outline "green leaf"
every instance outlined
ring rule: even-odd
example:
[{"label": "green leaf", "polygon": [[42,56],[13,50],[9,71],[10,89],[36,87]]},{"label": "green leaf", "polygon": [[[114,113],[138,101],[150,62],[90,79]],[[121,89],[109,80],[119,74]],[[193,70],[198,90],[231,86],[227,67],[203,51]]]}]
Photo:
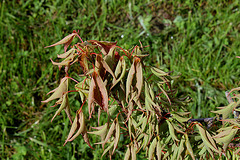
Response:
[{"label": "green leaf", "polygon": [[56,112],[51,121],[52,122],[54,118],[58,115],[59,115],[62,110],[67,108],[69,105],[68,99],[68,95],[66,92],[63,96],[63,99],[61,104],[59,108]]},{"label": "green leaf", "polygon": [[128,145],[124,158],[124,160],[129,160],[131,155],[130,156],[131,153]]},{"label": "green leaf", "polygon": [[62,54],[56,56],[59,58],[66,58],[70,55],[74,53],[75,53],[75,48],[74,47],[72,48],[68,51]]},{"label": "green leaf", "polygon": [[[101,157],[101,158],[113,147],[114,143],[114,141],[113,141],[111,142],[110,143],[110,144],[104,151]],[[112,153],[113,155],[113,152]]]},{"label": "green leaf", "polygon": [[133,64],[132,64],[127,77],[126,88],[126,101],[129,102],[128,99],[128,97],[130,93],[130,91],[132,84],[133,79],[136,71],[135,70],[135,62],[134,60]]},{"label": "green leaf", "polygon": [[115,134],[114,143],[114,147],[112,153],[112,155],[117,147],[120,137],[120,126],[117,118],[115,119],[116,121],[116,127]]},{"label": "green leaf", "polygon": [[93,103],[95,102],[104,109],[104,111],[108,112],[108,94],[105,85],[102,80],[100,76],[95,72],[93,72],[90,86],[88,100],[88,105],[89,115],[91,119],[91,115],[94,109],[94,105]]},{"label": "green leaf", "polygon": [[233,110],[237,105],[237,103],[235,102],[230,103],[228,106],[227,106],[220,110],[216,111],[212,111],[213,113],[222,114],[223,115],[223,119],[224,119],[228,118],[230,114],[231,114]]},{"label": "green leaf", "polygon": [[64,146],[73,135],[78,128],[79,130],[79,123],[78,118],[79,120],[79,116],[77,113],[76,115],[72,125],[68,136],[67,139],[64,144]]},{"label": "green leaf", "polygon": [[224,144],[223,148],[226,152],[226,150],[230,142],[232,141],[238,130],[238,128],[234,128],[232,129],[231,129],[230,133],[229,133],[224,136],[220,138],[216,138],[217,143],[223,143]]},{"label": "green leaf", "polygon": [[111,126],[109,130],[107,135],[106,136],[105,140],[101,142],[95,144],[103,144],[103,149],[104,147],[104,146],[108,140],[109,140],[113,133],[116,128],[116,126],[115,121],[114,121]]},{"label": "green leaf", "polygon": [[143,85],[143,79],[142,66],[141,61],[138,59],[134,60],[136,61],[136,79],[137,83],[136,81],[136,87],[138,91],[137,98],[139,98],[139,96],[140,96]]},{"label": "green leaf", "polygon": [[153,67],[149,68],[151,69],[152,73],[158,77],[161,77],[169,75],[169,73],[167,73],[157,68]]},{"label": "green leaf", "polygon": [[207,149],[210,148],[214,151],[220,154],[220,151],[216,148],[216,144],[215,143],[209,135],[210,135],[207,131],[202,128],[199,124],[196,124],[197,127],[199,131],[199,133],[202,139],[204,144]]},{"label": "green leaf", "polygon": [[177,155],[177,159],[182,159],[182,156],[181,155],[184,150],[184,142],[185,142],[184,138],[181,138],[180,145],[179,146],[179,150]]},{"label": "green leaf", "polygon": [[192,148],[188,137],[188,134],[184,134],[185,138],[185,144],[186,146],[188,154],[189,153],[193,160],[195,160],[195,156],[194,156]]},{"label": "green leaf", "polygon": [[168,125],[170,134],[173,139],[177,141],[181,141],[176,137],[174,128],[172,124],[169,120],[166,120],[166,121]]},{"label": "green leaf", "polygon": [[149,149],[148,154],[148,158],[149,160],[153,159],[155,151],[155,149],[157,145],[157,138],[155,137],[151,143]]},{"label": "green leaf", "polygon": [[[41,102],[46,103],[55,99],[60,98],[68,91],[68,79],[69,78],[65,77],[61,80],[60,86],[53,90],[55,92],[46,100]],[[53,91],[48,92],[50,93]]]},{"label": "green leaf", "polygon": [[181,123],[184,123],[189,122],[187,121],[191,118],[186,118],[181,116],[177,114],[171,113],[172,117],[174,118]]},{"label": "green leaf", "polygon": [[115,71],[115,76],[118,77],[119,73],[121,73],[120,77],[116,80],[113,80],[113,83],[110,89],[111,89],[118,83],[122,80],[125,75],[126,71],[126,63],[123,57],[121,57],[118,63],[117,67]]},{"label": "green leaf", "polygon": [[70,44],[75,36],[77,35],[76,31],[73,31],[73,33],[63,38],[63,39],[56,43],[49,46],[47,46],[44,48],[52,47],[57,45],[64,44],[64,47],[65,53],[67,49]]},{"label": "green leaf", "polygon": [[134,145],[131,145],[131,154],[132,160],[136,160],[137,159],[136,156],[136,150],[137,150]]},{"label": "green leaf", "polygon": [[145,133],[142,145],[143,149],[145,149],[147,145],[149,140],[149,136],[146,134]]},{"label": "green leaf", "polygon": [[158,140],[156,150],[157,154],[157,158],[160,160],[161,160],[162,152],[161,154],[163,147],[161,146],[161,142],[159,141]]},{"label": "green leaf", "polygon": [[75,135],[71,137],[68,141],[72,141],[82,133],[83,133],[83,132],[85,128],[85,120],[83,112],[81,111],[79,114],[79,120],[78,118],[79,126],[80,126],[78,130]]}]

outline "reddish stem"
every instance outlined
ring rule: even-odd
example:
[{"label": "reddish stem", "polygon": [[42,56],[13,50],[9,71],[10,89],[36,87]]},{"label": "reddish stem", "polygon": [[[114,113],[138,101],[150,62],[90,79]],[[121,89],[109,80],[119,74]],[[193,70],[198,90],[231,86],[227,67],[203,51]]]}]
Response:
[{"label": "reddish stem", "polygon": [[87,79],[88,78],[85,78],[83,84],[82,83],[82,88],[83,90],[83,86],[85,82]]},{"label": "reddish stem", "polygon": [[136,45],[132,51],[130,57],[132,56],[133,52],[136,48],[138,45]]},{"label": "reddish stem", "polygon": [[130,59],[129,55],[125,52],[126,51],[121,48],[122,47],[116,46],[117,47],[122,50],[129,59]]},{"label": "reddish stem", "polygon": [[80,46],[77,45],[79,44],[74,45],[78,47],[78,49],[79,49],[84,53],[86,52],[84,51],[83,50]]},{"label": "reddish stem", "polygon": [[73,90],[65,92],[66,93],[75,92],[79,92],[76,90]]},{"label": "reddish stem", "polygon": [[153,74],[154,73],[150,74],[150,75],[147,80],[149,80],[149,78],[151,78]]},{"label": "reddish stem", "polygon": [[77,34],[78,37],[81,41],[83,44],[83,41],[81,37]]},{"label": "reddish stem", "polygon": [[70,77],[66,76],[68,78],[76,82],[76,83],[80,83],[78,81]]},{"label": "reddish stem", "polygon": [[82,108],[85,103],[87,99],[85,99],[81,106],[81,108],[76,112],[80,113],[82,109]]}]

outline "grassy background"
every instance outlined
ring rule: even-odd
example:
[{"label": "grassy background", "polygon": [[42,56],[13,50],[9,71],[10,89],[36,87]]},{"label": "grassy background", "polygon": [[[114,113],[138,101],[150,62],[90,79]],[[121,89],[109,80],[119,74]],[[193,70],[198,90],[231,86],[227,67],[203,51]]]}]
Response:
[{"label": "grassy background", "polygon": [[[92,39],[110,41],[118,41],[118,45],[128,49],[139,43],[139,39],[145,45],[150,45],[148,49],[150,56],[146,63],[165,67],[177,74],[182,74],[177,86],[182,93],[189,94],[193,99],[189,107],[193,117],[206,117],[213,116],[210,111],[227,104],[224,93],[228,89],[239,86],[240,60],[236,58],[240,50],[240,10],[240,1],[222,1],[210,0],[197,2],[193,0],[181,1],[170,0],[161,2],[148,0],[138,1],[91,0],[87,1],[76,0],[70,1],[18,0],[6,1],[2,0],[0,4],[0,34],[1,38],[0,49],[0,106],[0,123],[1,127],[0,138],[0,157],[5,159],[9,158],[18,159],[99,159],[102,151],[97,145],[93,151],[84,143],[82,138],[78,138],[64,147],[62,146],[70,128],[65,114],[58,116],[52,124],[50,121],[56,109],[41,104],[41,100],[46,99],[46,93],[58,85],[59,74],[58,69],[51,64],[49,58],[55,59],[57,54],[63,52],[62,46],[44,49],[44,46],[52,44],[75,30],[79,30],[83,40]],[[71,106],[78,108],[79,102],[71,100]],[[125,154],[119,150],[118,156]]]}]

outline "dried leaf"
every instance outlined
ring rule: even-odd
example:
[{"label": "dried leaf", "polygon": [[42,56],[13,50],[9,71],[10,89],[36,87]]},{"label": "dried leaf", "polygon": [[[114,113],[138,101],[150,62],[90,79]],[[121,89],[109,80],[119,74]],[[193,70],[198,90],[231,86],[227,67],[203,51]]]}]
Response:
[{"label": "dried leaf", "polygon": [[66,114],[67,114],[67,115],[69,119],[71,124],[72,124],[72,120],[70,110],[70,106],[68,104],[67,107],[64,109]]},{"label": "dried leaf", "polygon": [[50,59],[53,65],[58,65],[59,67],[62,66],[66,66],[70,65],[70,64],[74,59],[77,54],[75,52],[73,53],[63,60],[64,61],[59,62],[55,62],[51,59]]},{"label": "dried leaf", "polygon": [[73,135],[77,129],[79,129],[80,126],[78,125],[80,125],[78,119],[79,119],[79,115],[77,113],[76,116],[72,125],[68,136],[67,139],[64,144],[64,146]]},{"label": "dried leaf", "polygon": [[94,109],[94,100],[95,102],[94,95],[95,93],[94,92],[96,88],[97,88],[96,83],[93,77],[92,77],[89,90],[88,101],[88,106],[89,114],[89,118],[91,118],[92,109],[93,111]]},{"label": "dried leaf", "polygon": [[[93,74],[93,78],[94,78],[97,85],[98,89],[97,89],[94,91],[95,93],[94,97],[96,101],[104,110],[104,111],[108,112],[108,95],[107,90],[104,83],[103,82],[100,76],[98,75],[94,72]],[[98,90],[99,90],[99,93],[95,91]]]},{"label": "dried leaf", "polygon": [[84,53],[83,52],[79,58],[80,61],[79,62],[81,67],[82,67],[84,74],[86,74],[89,70],[87,57],[88,56]]},{"label": "dried leaf", "polygon": [[113,76],[114,80],[116,80],[116,78],[112,70],[105,61],[105,60],[102,59],[102,57],[97,55],[96,59],[101,65],[102,63],[103,68]]}]

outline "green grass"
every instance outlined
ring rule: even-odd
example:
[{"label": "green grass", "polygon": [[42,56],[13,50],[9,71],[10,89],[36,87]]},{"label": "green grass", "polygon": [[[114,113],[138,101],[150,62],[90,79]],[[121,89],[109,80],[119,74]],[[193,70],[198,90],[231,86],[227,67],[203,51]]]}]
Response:
[{"label": "green grass", "polygon": [[[122,48],[131,48],[141,41],[145,45],[151,45],[147,49],[150,55],[146,63],[165,67],[177,74],[182,73],[181,79],[174,86],[180,90],[179,94],[188,94],[192,97],[192,101],[188,108],[191,112],[193,117],[208,117],[213,115],[210,111],[227,104],[224,92],[239,86],[240,68],[240,60],[235,57],[239,55],[240,47],[240,24],[239,20],[240,14],[240,2],[236,0],[231,2],[225,1],[220,2],[216,1],[175,1],[171,0],[159,3],[155,1],[133,1],[93,0],[84,2],[79,0],[69,1],[30,1],[0,1],[0,35],[1,39],[0,48],[0,87],[0,123],[1,127],[0,138],[0,157],[6,159],[10,158],[19,159],[99,159],[102,152],[101,148],[97,145],[93,151],[84,143],[82,138],[78,138],[64,147],[62,146],[70,128],[65,114],[60,115],[51,123],[50,121],[56,109],[50,108],[50,104],[42,105],[41,100],[47,99],[46,93],[56,87],[59,81],[59,72],[57,67],[53,67],[48,58],[55,59],[57,54],[63,52],[62,46],[44,49],[44,46],[52,44],[75,30],[79,30],[83,40],[92,39],[108,41],[117,41]],[[78,108],[80,103],[71,99],[71,106]],[[119,149],[119,157],[123,154]],[[91,137],[94,142],[96,137]],[[114,156],[117,160],[118,155]]]}]

